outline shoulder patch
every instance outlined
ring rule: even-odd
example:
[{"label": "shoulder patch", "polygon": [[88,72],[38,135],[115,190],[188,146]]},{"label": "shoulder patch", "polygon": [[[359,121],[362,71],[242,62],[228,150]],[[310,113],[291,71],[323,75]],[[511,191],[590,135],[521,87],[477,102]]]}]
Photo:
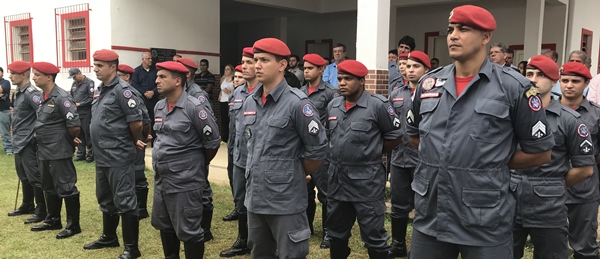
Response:
[{"label": "shoulder patch", "polygon": [[133,94],[132,94],[131,90],[127,89],[123,91],[123,96],[128,99],[132,97]]},{"label": "shoulder patch", "polygon": [[589,135],[589,131],[586,125],[582,123],[578,127],[577,133],[580,137],[585,138],[587,138]]},{"label": "shoulder patch", "polygon": [[528,103],[531,110],[536,111],[536,112],[540,110],[542,106],[541,100],[538,95],[534,95],[530,97]]},{"label": "shoulder patch", "polygon": [[305,104],[304,105],[302,109],[303,114],[307,117],[312,117],[314,114],[314,109],[311,104],[307,104],[309,103]]},{"label": "shoulder patch", "polygon": [[199,111],[198,116],[201,120],[206,120],[208,117],[208,112],[207,114],[206,110],[202,109],[204,110]]},{"label": "shoulder patch", "polygon": [[38,103],[39,104],[41,100],[41,97],[37,95],[33,95],[32,97],[32,101],[35,103]]},{"label": "shoulder patch", "polygon": [[197,98],[200,103],[202,104],[206,102],[206,98],[202,95],[199,95]]},{"label": "shoulder patch", "polygon": [[65,100],[63,103],[63,106],[67,108],[70,108],[71,106],[71,102],[69,100]]},{"label": "shoulder patch", "polygon": [[395,112],[392,106],[388,106],[387,109],[388,114],[391,116],[395,116]]}]

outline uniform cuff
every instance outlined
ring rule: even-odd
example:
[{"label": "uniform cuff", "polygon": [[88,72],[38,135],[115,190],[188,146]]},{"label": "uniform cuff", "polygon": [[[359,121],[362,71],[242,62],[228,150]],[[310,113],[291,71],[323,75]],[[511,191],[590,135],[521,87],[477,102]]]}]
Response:
[{"label": "uniform cuff", "polygon": [[203,147],[206,149],[218,149],[220,146],[221,139],[220,137],[217,139],[211,140],[203,143]]},{"label": "uniform cuff", "polygon": [[540,153],[545,152],[552,149],[554,146],[554,138],[552,134],[549,134],[543,138],[535,140],[519,140],[518,142],[523,152],[531,154]]},{"label": "uniform cuff", "polygon": [[570,159],[572,167],[579,167],[588,166],[592,166],[595,164],[595,160],[594,156],[590,155],[581,155],[579,156],[570,156]]},{"label": "uniform cuff", "polygon": [[386,140],[394,140],[399,138],[403,136],[401,129],[396,129],[398,130],[395,130],[388,132],[383,135],[383,138]]},{"label": "uniform cuff", "polygon": [[326,157],[326,153],[327,149],[326,148],[328,144],[329,143],[324,143],[326,144],[315,146],[305,146],[305,151],[302,155],[302,159],[303,158],[311,160],[324,160]]},{"label": "uniform cuff", "polygon": [[418,127],[415,127],[411,125],[407,125],[406,131],[408,131],[405,133],[409,136],[417,136],[419,135],[419,131]]},{"label": "uniform cuff", "polygon": [[131,122],[138,121],[142,121],[142,117],[141,113],[136,113],[138,114],[127,115],[126,118],[128,123]]}]

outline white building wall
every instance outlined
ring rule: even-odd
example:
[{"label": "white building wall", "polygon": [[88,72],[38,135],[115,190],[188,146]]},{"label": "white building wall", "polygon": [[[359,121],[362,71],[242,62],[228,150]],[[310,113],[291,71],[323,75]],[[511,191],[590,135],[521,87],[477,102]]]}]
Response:
[{"label": "white building wall", "polygon": [[[34,54],[34,62],[43,61],[57,64],[57,40],[55,24],[55,8],[63,7],[85,3],[89,3],[90,13],[89,11],[90,36],[91,40],[90,42],[91,54],[95,50],[103,48],[110,48],[111,37],[110,30],[110,19],[106,19],[110,14],[110,4],[108,0],[92,0],[94,1],[70,0],[51,1],[45,0],[22,0],[14,4],[2,4],[2,8],[0,8],[0,18],[4,19],[4,17],[23,13],[30,13],[32,20],[32,31]],[[3,29],[0,35],[0,41],[3,45],[0,48],[0,66],[6,69],[6,63],[7,57],[5,33]],[[67,79],[68,73],[60,73],[56,79],[56,83],[63,88],[70,90],[72,79]],[[95,80],[97,85],[99,82],[93,73],[85,73],[86,76]],[[4,77],[8,78],[8,74]]]},{"label": "white building wall", "polygon": [[571,5],[570,10],[573,15],[571,15],[568,29],[567,42],[568,50],[566,55],[571,51],[580,49],[582,29],[592,30],[593,34],[591,52],[592,64],[591,69],[592,75],[598,74],[600,44],[600,16],[598,12],[600,9],[600,1],[596,0],[571,0]]},{"label": "white building wall", "polygon": [[[113,46],[122,46],[140,49],[161,48],[200,52],[220,53],[219,39],[220,25],[220,9],[219,0],[186,0],[170,1],[148,0],[110,0],[111,18],[111,37]],[[141,64],[141,50],[116,50],[120,56],[120,62],[135,67]],[[211,55],[181,54],[182,56],[193,59],[198,63],[202,58],[210,61],[210,71],[215,74],[219,73],[220,62],[218,56]]]}]

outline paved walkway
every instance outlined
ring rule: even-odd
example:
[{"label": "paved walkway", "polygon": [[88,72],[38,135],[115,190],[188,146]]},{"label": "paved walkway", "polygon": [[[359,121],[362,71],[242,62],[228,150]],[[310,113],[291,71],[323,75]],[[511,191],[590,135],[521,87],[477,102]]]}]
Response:
[{"label": "paved walkway", "polygon": [[[229,181],[227,173],[228,156],[227,153],[227,144],[222,142],[217,154],[211,162],[210,167],[209,179],[208,179],[211,184],[225,185],[229,185]],[[145,163],[146,161],[146,166],[149,170],[153,170],[152,165],[152,148],[146,148],[146,156]]]}]

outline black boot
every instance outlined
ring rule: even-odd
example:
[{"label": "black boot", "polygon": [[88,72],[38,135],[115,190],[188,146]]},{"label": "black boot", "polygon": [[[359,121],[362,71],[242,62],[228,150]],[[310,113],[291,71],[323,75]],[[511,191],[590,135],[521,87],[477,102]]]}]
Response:
[{"label": "black boot", "polygon": [[62,229],[61,219],[60,214],[61,214],[62,200],[58,195],[54,194],[50,194],[46,193],[45,197],[47,209],[47,216],[42,224],[31,227],[31,231],[36,231],[55,230]]},{"label": "black boot", "polygon": [[393,238],[392,247],[388,254],[388,258],[407,257],[407,251],[405,239],[406,235],[406,231],[408,222],[408,218],[392,218],[392,236]]},{"label": "black boot", "polygon": [[574,259],[596,259],[600,258],[598,255],[594,256],[586,256],[576,253],[574,253],[573,256]]},{"label": "black boot", "polygon": [[117,247],[120,245],[117,238],[116,229],[119,224],[119,215],[112,215],[112,216],[107,213],[103,213],[103,233],[98,240],[92,242],[83,246],[85,250],[91,250],[105,248],[113,247]]},{"label": "black boot", "polygon": [[250,254],[251,250],[247,245],[248,234],[247,219],[247,214],[238,214],[238,236],[232,247],[219,253],[220,257],[231,257]]},{"label": "black boot", "polygon": [[213,214],[213,210],[208,211],[204,209],[201,221],[201,227],[203,228],[204,232],[204,242],[207,242],[214,239],[214,238],[211,231],[211,226]]},{"label": "black boot", "polygon": [[149,214],[147,210],[147,206],[148,188],[141,188],[136,190],[136,193],[138,205],[138,219],[141,220],[149,217]]},{"label": "black boot", "polygon": [[238,220],[238,216],[239,214],[237,208],[234,208],[230,214],[223,217],[222,220],[225,221],[233,221]]},{"label": "black boot", "polygon": [[386,251],[381,252],[373,250],[374,249],[368,249],[368,254],[370,259],[387,259],[388,257],[388,252]]},{"label": "black boot", "polygon": [[204,255],[205,246],[203,241],[196,242],[192,242],[188,241],[189,242],[184,242],[184,250],[186,259],[202,259]]},{"label": "black boot", "polygon": [[343,240],[335,238],[331,238],[330,241],[330,259],[345,259],[349,256],[351,251],[349,247],[348,246],[348,240]]},{"label": "black boot", "polygon": [[79,222],[80,218],[80,196],[81,195],[77,194],[64,198],[67,217],[67,225],[65,229],[57,234],[55,238],[60,239],[67,238],[77,234],[81,233],[81,230]]},{"label": "black boot", "polygon": [[316,203],[313,196],[311,200],[310,196],[309,194],[309,196],[308,205],[306,211],[307,216],[310,230],[312,236],[314,233],[314,228],[313,224],[315,216],[316,210]]},{"label": "black boot", "polygon": [[179,255],[180,241],[174,232],[170,232],[160,231],[161,240],[163,248],[163,251],[166,259],[180,259]]},{"label": "black boot", "polygon": [[89,149],[86,157],[85,161],[89,163],[94,161],[94,158],[92,149]]},{"label": "black boot", "polygon": [[140,257],[141,253],[138,248],[139,232],[139,226],[138,215],[130,212],[122,215],[122,232],[124,247],[124,252],[116,259],[131,259]]},{"label": "black boot", "polygon": [[33,187],[29,182],[21,181],[22,189],[22,203],[19,207],[18,209],[8,212],[8,216],[16,216],[34,213],[35,209],[34,202],[34,191]]},{"label": "black boot", "polygon": [[323,238],[321,243],[320,246],[321,249],[328,249],[330,246],[330,237],[326,226],[327,214],[327,205],[328,204],[324,203],[322,205],[322,216],[323,234]]},{"label": "black boot", "polygon": [[37,205],[35,209],[34,214],[24,222],[25,224],[38,223],[43,221],[47,215],[45,199],[44,194],[41,188],[37,187],[34,187],[34,193],[36,204]]}]

